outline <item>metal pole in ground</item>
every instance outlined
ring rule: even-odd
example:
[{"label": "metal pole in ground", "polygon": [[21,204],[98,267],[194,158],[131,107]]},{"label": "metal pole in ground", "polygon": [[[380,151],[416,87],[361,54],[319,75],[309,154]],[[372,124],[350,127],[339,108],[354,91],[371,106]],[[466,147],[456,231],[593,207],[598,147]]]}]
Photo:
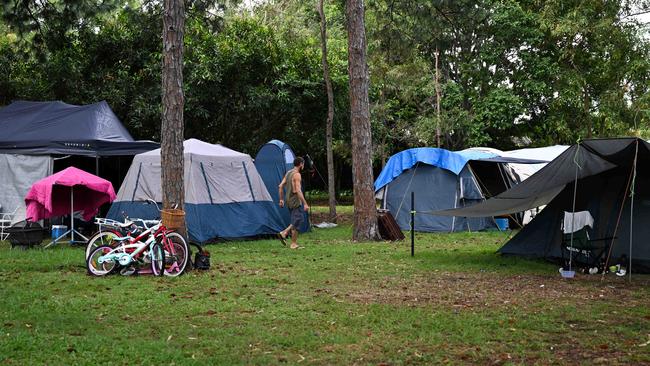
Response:
[{"label": "metal pole in ground", "polygon": [[632,181],[630,191],[630,215],[629,254],[629,260],[628,271],[629,281],[632,282],[632,260],[633,238],[633,215],[634,205],[635,187],[637,172],[638,146],[638,138],[636,142],[634,161],[633,162],[633,170]]},{"label": "metal pole in ground", "polygon": [[414,193],[412,190],[411,195],[411,220],[410,224],[411,236],[411,255],[413,258],[414,254],[414,249],[415,233],[414,229],[415,223],[415,216],[414,197]]}]

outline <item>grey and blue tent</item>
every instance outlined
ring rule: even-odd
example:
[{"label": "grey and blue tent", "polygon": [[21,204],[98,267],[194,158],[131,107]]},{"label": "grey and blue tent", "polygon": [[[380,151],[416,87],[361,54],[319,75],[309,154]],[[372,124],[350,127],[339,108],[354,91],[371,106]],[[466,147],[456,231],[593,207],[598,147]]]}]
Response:
[{"label": "grey and blue tent", "polygon": [[415,217],[415,231],[433,232],[476,231],[496,227],[492,217],[467,218],[459,216],[450,217],[430,215],[430,212],[444,209],[461,207],[474,204],[485,199],[479,183],[468,163],[472,159],[488,159],[498,157],[494,154],[478,151],[454,152],[437,148],[412,148],[393,155],[389,160],[375,182],[375,192],[382,201],[382,208],[387,209],[392,213],[401,229],[406,230],[410,229],[411,192],[415,192],[415,209],[418,213]]},{"label": "grey and blue tent", "polygon": [[[284,228],[282,220],[250,156],[219,145],[211,144],[194,139],[184,141],[184,171],[186,224],[190,240],[197,242],[205,242],[217,238],[242,238],[277,233]],[[123,211],[131,217],[144,218],[156,218],[160,216],[155,206],[146,204],[146,199],[152,199],[158,202],[162,202],[161,181],[161,167],[160,148],[146,153],[136,155],[124,181],[108,214],[109,218],[121,220]]]},{"label": "grey and blue tent", "polygon": [[[290,222],[290,217],[288,208],[279,208],[279,196],[278,187],[286,173],[293,168],[293,162],[296,156],[289,145],[281,141],[274,139],[262,146],[255,157],[255,166],[269,192],[282,219],[283,226],[287,227]],[[305,212],[305,218],[302,225],[299,229],[300,232],[305,232],[310,230],[309,215]]]}]

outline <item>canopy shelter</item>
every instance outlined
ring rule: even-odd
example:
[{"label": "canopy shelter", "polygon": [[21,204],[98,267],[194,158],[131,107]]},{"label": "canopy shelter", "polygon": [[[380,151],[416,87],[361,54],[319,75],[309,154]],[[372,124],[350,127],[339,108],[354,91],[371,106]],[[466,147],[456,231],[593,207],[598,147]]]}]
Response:
[{"label": "canopy shelter", "polygon": [[[278,187],[287,172],[294,167],[293,162],[296,156],[289,145],[279,140],[271,140],[260,148],[255,158],[255,166],[267,189],[272,198],[276,208],[279,212],[284,226],[287,227],[290,223],[290,214],[288,208],[279,208],[279,196]],[[309,214],[305,211],[305,218],[302,225],[299,229],[300,232],[305,232],[310,230]]]},{"label": "canopy shelter", "polygon": [[[494,159],[499,155],[486,151],[468,150],[457,152],[436,148],[415,148],[403,151],[391,157],[375,182],[375,191],[378,198],[382,200],[382,207],[389,210],[395,218],[401,229],[406,230],[410,228],[410,193],[415,192],[415,209],[418,213],[415,218],[415,230],[429,232],[473,231],[487,229],[495,226],[491,215],[469,219],[461,215],[450,217],[431,215],[432,212],[446,208],[456,208],[477,203],[485,199],[486,182],[490,183],[495,194],[517,183],[517,177],[503,167],[503,162]],[[536,163],[540,162],[512,158],[509,162],[527,163]],[[476,163],[476,171],[469,163]]]},{"label": "canopy shelter", "polygon": [[[54,217],[70,214],[71,219],[75,211],[81,211],[84,220],[88,221],[95,215],[102,204],[112,202],[116,197],[112,184],[108,181],[74,167],[70,167],[34,183],[25,197],[26,211],[26,219],[33,222]],[[70,232],[71,236],[71,242],[74,242],[74,221],[72,218]],[[68,232],[60,236],[64,237]],[[76,233],[85,239],[83,235]]]},{"label": "canopy shelter", "polygon": [[[220,145],[215,145],[194,139],[184,141],[184,172],[186,225],[190,240],[198,242],[205,242],[217,238],[241,238],[276,233],[284,229],[281,217],[254,164],[249,155],[232,150]],[[146,204],[148,198],[162,203],[161,170],[160,148],[146,153],[136,155],[124,181],[108,214],[109,218],[121,220],[123,211],[131,217],[147,219],[159,218],[160,214],[155,206]]]},{"label": "canopy shelter", "polygon": [[451,216],[483,217],[487,215],[499,215],[517,212],[538,206],[547,205],[545,209],[498,251],[505,254],[561,260],[562,233],[560,229],[565,212],[588,211],[594,220],[592,238],[612,238],[608,256],[610,263],[628,256],[636,270],[650,271],[650,245],[647,240],[650,235],[650,225],[643,225],[650,217],[650,164],[650,144],[637,138],[616,138],[587,140],[572,146],[550,163],[522,183],[486,201],[467,207],[440,211],[435,214]]},{"label": "canopy shelter", "polygon": [[[159,144],[149,141],[135,141],[105,101],[81,106],[67,104],[59,101],[46,102],[17,101],[0,109],[0,200],[0,213],[11,213],[14,223],[25,219],[25,208],[23,199],[29,188],[36,181],[70,166],[76,166],[95,173],[111,180],[116,184],[120,184],[125,171],[121,171],[124,158],[126,165],[130,163],[130,156],[158,148]],[[100,169],[100,157],[111,157],[104,160]]]},{"label": "canopy shelter", "polygon": [[97,157],[106,156],[133,155],[158,148],[159,144],[149,141],[135,141],[105,101],[81,106],[67,104],[59,101],[49,102],[16,101],[0,110],[0,153],[11,154],[44,155],[76,155]]}]

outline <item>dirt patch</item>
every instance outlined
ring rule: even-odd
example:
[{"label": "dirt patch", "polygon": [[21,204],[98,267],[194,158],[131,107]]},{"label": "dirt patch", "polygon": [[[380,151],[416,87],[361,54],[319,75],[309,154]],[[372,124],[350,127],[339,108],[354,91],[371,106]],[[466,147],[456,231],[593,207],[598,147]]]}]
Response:
[{"label": "dirt patch", "polygon": [[625,302],[626,306],[644,305],[647,299],[639,299],[631,294],[635,290],[650,285],[649,279],[636,280],[633,284],[627,284],[623,279],[608,277],[602,282],[600,276],[581,276],[570,280],[562,279],[559,275],[555,277],[536,275],[503,275],[492,273],[458,273],[434,272],[429,274],[412,276],[407,278],[386,277],[373,286],[367,284],[358,288],[350,289],[344,293],[333,294],[339,298],[346,298],[354,302],[365,303],[379,303],[412,306],[433,305],[458,309],[511,306],[526,307],[539,302],[552,302],[558,305],[568,304],[577,305],[596,301]]}]

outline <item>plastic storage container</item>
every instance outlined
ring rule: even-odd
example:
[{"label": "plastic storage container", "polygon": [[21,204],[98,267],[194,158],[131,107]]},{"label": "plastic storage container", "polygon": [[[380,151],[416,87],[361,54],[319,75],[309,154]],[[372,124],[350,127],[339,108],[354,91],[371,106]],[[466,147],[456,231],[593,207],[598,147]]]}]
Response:
[{"label": "plastic storage container", "polygon": [[52,227],[51,236],[52,234],[52,239],[55,239],[64,234],[67,230],[67,226],[65,225],[53,225]]}]

